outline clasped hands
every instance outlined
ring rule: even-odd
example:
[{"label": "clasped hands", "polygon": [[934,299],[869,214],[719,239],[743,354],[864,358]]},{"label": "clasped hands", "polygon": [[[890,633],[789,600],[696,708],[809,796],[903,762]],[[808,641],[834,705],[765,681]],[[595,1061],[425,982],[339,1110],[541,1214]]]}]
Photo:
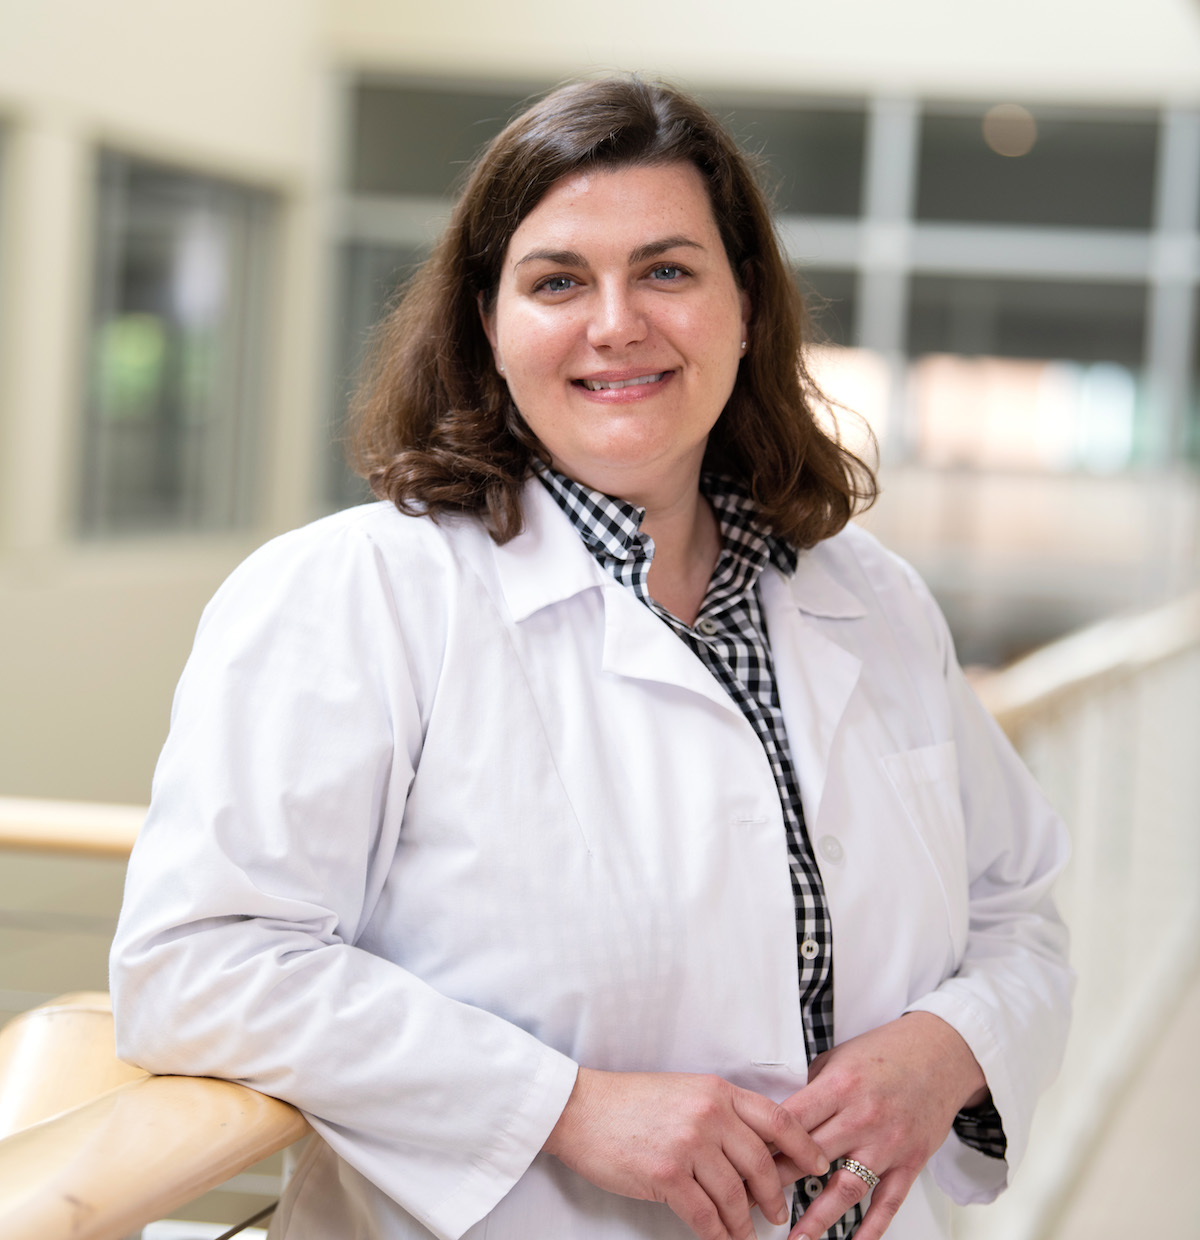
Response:
[{"label": "clasped hands", "polygon": [[[929,1157],[944,1142],[957,1111],[987,1096],[983,1074],[963,1039],[939,1017],[918,1011],[841,1044],[812,1062],[807,1085],[780,1104],[714,1076],[678,1073],[607,1072],[581,1068],[572,1096],[543,1148],[594,1184],[620,1195],[666,1203],[700,1240],[751,1240],[755,1235],[751,1212],[755,1206],[776,1226],[787,1221],[786,1187],[802,1176],[825,1174],[832,1160],[850,1156],[880,1176],[858,1236],[860,1240],[879,1240]],[[816,1240],[868,1192],[865,1182],[848,1170],[838,1170],[801,1218],[790,1239]]]}]

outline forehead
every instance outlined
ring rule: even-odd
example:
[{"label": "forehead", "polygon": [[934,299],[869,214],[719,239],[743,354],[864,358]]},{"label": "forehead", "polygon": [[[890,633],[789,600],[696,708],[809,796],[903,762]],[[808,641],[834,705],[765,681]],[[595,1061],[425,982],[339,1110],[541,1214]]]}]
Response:
[{"label": "forehead", "polygon": [[517,263],[530,247],[580,248],[582,244],[630,249],[644,242],[670,236],[684,236],[704,246],[721,245],[704,178],[691,163],[676,163],[573,173],[555,183],[517,228],[509,242],[507,260]]}]

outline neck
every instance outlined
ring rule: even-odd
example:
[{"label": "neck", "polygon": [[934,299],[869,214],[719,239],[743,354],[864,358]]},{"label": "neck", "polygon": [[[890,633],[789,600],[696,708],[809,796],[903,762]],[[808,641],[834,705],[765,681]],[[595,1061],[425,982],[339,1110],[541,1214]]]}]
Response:
[{"label": "neck", "polygon": [[709,505],[698,489],[698,478],[690,488],[656,507],[647,506],[642,528],[654,541],[655,551],[648,577],[649,592],[656,602],[689,625],[693,623],[703,602],[721,547],[719,526]]}]

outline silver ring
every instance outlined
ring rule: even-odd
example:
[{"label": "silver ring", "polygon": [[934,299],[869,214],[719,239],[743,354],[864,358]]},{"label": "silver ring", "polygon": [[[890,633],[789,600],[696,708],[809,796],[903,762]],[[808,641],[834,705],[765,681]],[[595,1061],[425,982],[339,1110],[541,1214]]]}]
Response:
[{"label": "silver ring", "polygon": [[879,1182],[879,1176],[862,1164],[851,1158],[843,1158],[838,1161],[841,1168],[850,1172],[865,1182],[869,1189],[873,1189]]}]

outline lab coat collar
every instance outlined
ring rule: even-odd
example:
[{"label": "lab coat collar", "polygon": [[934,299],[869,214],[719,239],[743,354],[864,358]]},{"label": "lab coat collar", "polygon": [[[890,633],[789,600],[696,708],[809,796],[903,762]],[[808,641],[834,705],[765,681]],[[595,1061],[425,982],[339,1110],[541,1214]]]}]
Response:
[{"label": "lab coat collar", "polygon": [[619,585],[604,571],[584,545],[569,520],[543,486],[534,478],[526,483],[523,496],[524,528],[515,538],[500,546],[492,546],[502,590],[512,618],[519,624],[540,609],[571,597],[589,588]]},{"label": "lab coat collar", "polygon": [[525,528],[519,536],[493,549],[502,590],[513,620],[518,623],[545,607],[597,586],[603,591],[605,622],[601,670],[629,678],[673,684],[695,692],[740,716],[738,706],[695,654],[625,587],[599,565],[555,500],[539,482],[531,479],[524,492]]},{"label": "lab coat collar", "polygon": [[[525,523],[522,533],[502,546],[493,546],[499,576],[512,619],[519,623],[538,610],[588,589],[616,584],[592,556],[557,503],[536,479],[528,480],[523,494]],[[793,605],[805,614],[832,619],[854,619],[867,615],[867,609],[849,589],[837,582],[823,565],[818,548],[800,553],[796,570],[784,579]]]},{"label": "lab coat collar", "polygon": [[800,553],[796,569],[786,580],[791,600],[800,611],[813,616],[831,619],[856,619],[867,615],[867,608],[849,589],[838,582],[823,565],[819,548],[815,548]]},{"label": "lab coat collar", "polygon": [[[602,666],[605,671],[632,678],[677,684],[737,713],[740,709],[700,660],[647,609],[597,563],[562,510],[541,484],[531,479],[524,492],[525,527],[519,536],[493,549],[501,585],[510,613],[517,624],[545,607],[592,588],[604,590],[605,632]],[[771,614],[793,609],[815,619],[851,620],[867,614],[865,606],[821,564],[818,551],[802,552],[795,573],[785,577],[771,565],[763,572],[762,589],[785,720],[798,765],[806,807],[815,819],[833,739],[860,672],[861,662],[822,633],[809,631],[803,640],[791,625],[771,623]]]}]

